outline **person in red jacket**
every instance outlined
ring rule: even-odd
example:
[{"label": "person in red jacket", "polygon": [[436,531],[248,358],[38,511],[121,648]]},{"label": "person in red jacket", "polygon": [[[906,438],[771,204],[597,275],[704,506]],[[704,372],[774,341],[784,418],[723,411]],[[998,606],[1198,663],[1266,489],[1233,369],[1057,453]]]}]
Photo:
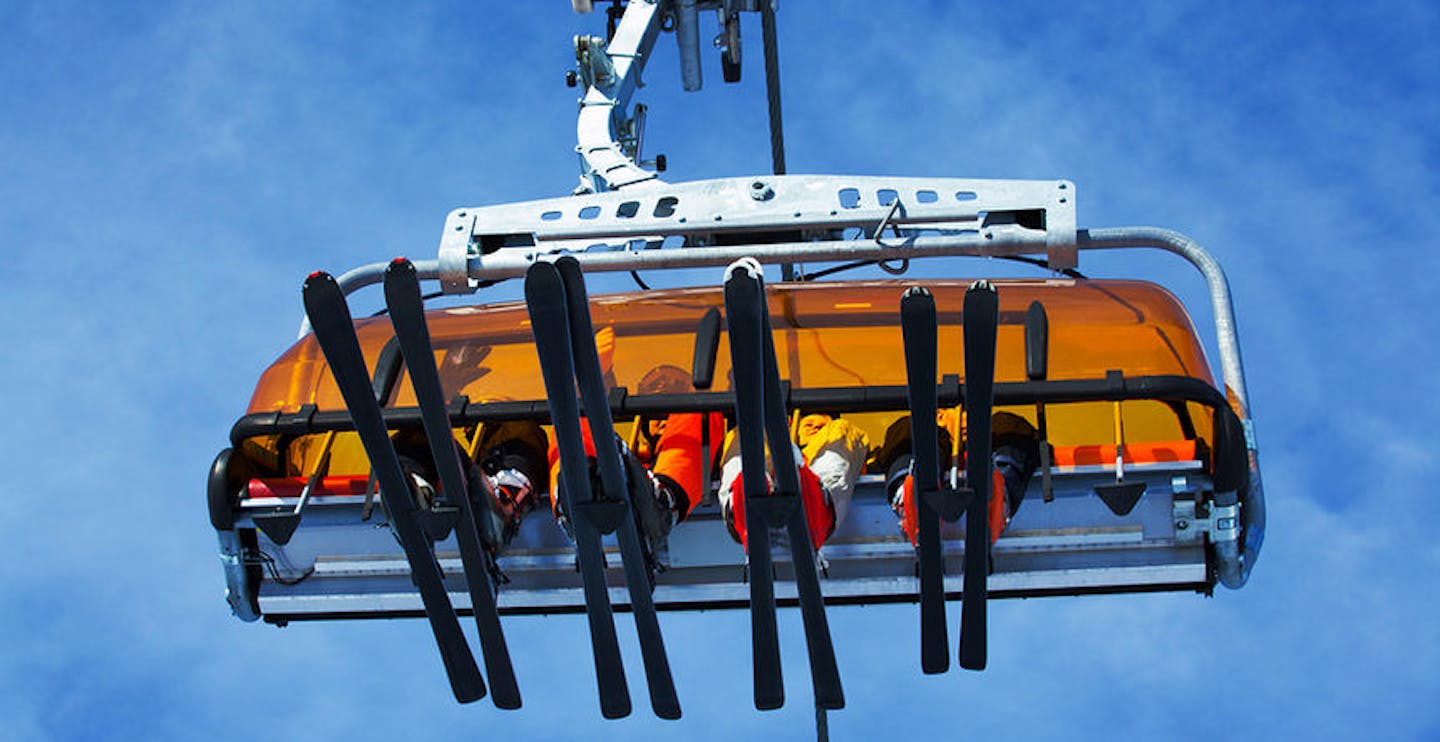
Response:
[{"label": "person in red jacket", "polygon": [[[1027,420],[1010,412],[996,412],[992,418],[992,477],[991,496],[987,508],[992,546],[1008,526],[1022,502],[1025,490],[1039,460],[1037,431]],[[913,481],[910,472],[910,417],[904,416],[887,428],[886,441],[876,455],[876,466],[887,474],[887,487],[892,507],[900,518],[900,526],[913,545],[918,541],[918,520]],[[958,452],[957,466],[964,468],[964,446],[954,447],[950,429],[960,429],[953,410],[941,410],[938,416],[941,461],[951,461]]]}]

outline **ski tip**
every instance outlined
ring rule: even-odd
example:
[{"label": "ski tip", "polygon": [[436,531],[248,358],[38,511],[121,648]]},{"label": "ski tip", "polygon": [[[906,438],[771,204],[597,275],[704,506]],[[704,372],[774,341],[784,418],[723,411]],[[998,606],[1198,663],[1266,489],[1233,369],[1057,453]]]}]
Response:
[{"label": "ski tip", "polygon": [[[492,687],[492,699],[493,702],[496,707],[503,710],[517,710],[522,708],[522,701],[517,687],[504,689],[497,687]],[[492,686],[494,686],[495,681],[492,677]]]},{"label": "ski tip", "polygon": [[728,282],[736,273],[743,272],[745,277],[754,278],[759,278],[763,276],[763,269],[758,261],[750,257],[746,257],[735,261],[727,267],[724,276],[724,281]]},{"label": "ski tip", "polygon": [[338,286],[335,280],[328,272],[322,271],[315,271],[307,276],[302,286],[302,292],[308,296],[321,288]]},{"label": "ski tip", "polygon": [[583,268],[577,259],[570,255],[563,255],[555,261],[554,265],[564,286],[569,299],[579,304],[588,304],[588,294],[586,288]]},{"label": "ski tip", "polygon": [[763,693],[757,689],[754,699],[754,707],[758,710],[763,711],[776,710],[782,708],[785,702],[783,689],[776,692]]},{"label": "ski tip", "polygon": [[980,279],[973,282],[967,290],[967,292],[976,292],[987,291],[993,293],[997,292],[994,284],[989,281],[984,279]]},{"label": "ski tip", "polygon": [[947,647],[943,656],[933,657],[926,656],[922,658],[922,673],[931,675],[947,673],[949,669],[948,651]]},{"label": "ski tip", "polygon": [[924,287],[920,286],[913,286],[906,289],[902,296],[902,301],[912,299],[912,297],[917,298],[933,297],[930,291]]},{"label": "ski tip", "polygon": [[536,290],[559,282],[559,274],[554,264],[547,261],[537,261],[527,268],[524,281],[527,297],[531,295]]},{"label": "ski tip", "polygon": [[397,271],[403,271],[408,270],[413,272],[414,268],[413,263],[407,257],[399,256],[390,261],[387,270],[387,274],[393,273]]},{"label": "ski tip", "polygon": [[621,698],[612,699],[602,702],[601,707],[602,718],[611,720],[624,718],[629,716],[631,712],[631,704],[628,695]]},{"label": "ski tip", "polygon": [[476,676],[472,679],[452,678],[452,691],[458,703],[463,704],[469,704],[484,698],[487,694],[486,688],[477,671]]}]

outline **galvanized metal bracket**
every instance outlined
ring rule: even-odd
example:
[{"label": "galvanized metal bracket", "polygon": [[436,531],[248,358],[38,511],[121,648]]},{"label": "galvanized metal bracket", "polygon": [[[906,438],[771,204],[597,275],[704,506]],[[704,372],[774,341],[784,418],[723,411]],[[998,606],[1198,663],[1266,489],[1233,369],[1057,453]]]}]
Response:
[{"label": "galvanized metal bracket", "polygon": [[[1176,543],[1201,543],[1208,537],[1209,543],[1230,542],[1238,540],[1240,532],[1239,505],[1217,506],[1212,503],[1206,504],[1196,496],[1186,497],[1177,496],[1173,501],[1174,536]],[[1172,484],[1177,495],[1186,489],[1183,477],[1178,477]]]},{"label": "galvanized metal bracket", "polygon": [[[968,242],[967,255],[1045,254],[1052,265],[1074,267],[1076,248],[1075,186],[1068,181],[852,176],[785,175],[730,178],[675,184],[658,182],[643,191],[603,192],[517,203],[457,209],[448,216],[440,245],[439,264],[442,286],[447,293],[467,293],[473,286],[473,279],[517,271],[540,257],[565,252],[638,254],[630,269],[680,267],[694,263],[691,250],[741,245],[774,247],[764,261],[832,260],[817,249],[866,241],[864,248],[882,258],[903,258],[936,237]],[[875,243],[882,228],[894,233]],[[684,248],[642,255],[661,248]]]},{"label": "galvanized metal bracket", "polygon": [[468,260],[479,253],[473,246],[476,217],[470,210],[459,209],[454,211],[447,217],[438,252],[439,274],[443,292],[447,294],[466,294],[475,292],[477,282],[469,278],[467,268]]}]

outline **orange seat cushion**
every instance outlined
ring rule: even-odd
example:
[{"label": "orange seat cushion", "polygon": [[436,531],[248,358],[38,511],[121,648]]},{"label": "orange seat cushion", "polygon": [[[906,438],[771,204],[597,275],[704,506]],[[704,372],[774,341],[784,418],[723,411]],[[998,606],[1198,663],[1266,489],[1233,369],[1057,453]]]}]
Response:
[{"label": "orange seat cushion", "polygon": [[[1127,443],[1124,447],[1124,460],[1128,463],[1152,463],[1196,460],[1196,442],[1192,440],[1178,440],[1174,441],[1144,442]],[[1055,466],[1070,467],[1084,465],[1113,464],[1116,459],[1116,446],[1112,444],[1053,447],[1053,461]]]},{"label": "orange seat cushion", "polygon": [[[247,497],[252,498],[290,498],[299,497],[308,479],[300,477],[250,479],[247,485]],[[345,475],[323,477],[316,488],[311,494],[315,496],[365,495],[368,476]]]}]

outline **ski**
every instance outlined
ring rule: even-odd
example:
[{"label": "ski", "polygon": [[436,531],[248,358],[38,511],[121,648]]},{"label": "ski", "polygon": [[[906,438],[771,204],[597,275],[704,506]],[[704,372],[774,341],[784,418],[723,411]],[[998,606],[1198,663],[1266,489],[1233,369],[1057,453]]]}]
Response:
[{"label": "ski", "polygon": [[815,548],[811,541],[798,472],[788,422],[789,414],[785,407],[762,273],[757,270],[754,275],[758,287],[764,367],[766,430],[774,460],[777,494],[792,497],[798,507],[790,511],[787,525],[803,626],[805,631],[815,702],[817,709],[835,710],[844,709],[844,697],[821,591]]},{"label": "ski", "polygon": [[763,378],[764,372],[762,330],[759,307],[764,298],[750,273],[751,267],[742,261],[731,265],[727,270],[724,282],[725,316],[731,356],[737,427],[742,465],[751,613],[754,702],[757,710],[779,709],[785,702],[775,603],[773,566],[768,525],[761,497],[768,489],[765,460]]},{"label": "ski", "polygon": [[344,293],[330,274],[316,271],[306,279],[303,290],[304,305],[314,333],[344,399],[379,485],[381,498],[389,514],[391,525],[403,548],[444,663],[454,696],[461,704],[474,701],[486,695],[485,685],[444,587],[442,575],[420,523],[407,480],[390,438],[356,334]]},{"label": "ski", "polygon": [[[783,706],[784,693],[778,646],[769,527],[785,527],[789,538],[817,709],[842,709],[845,703],[824,607],[814,552],[805,515],[781,387],[761,268],[754,260],[743,260],[731,265],[725,277],[725,295],[743,473],[750,576],[756,708],[765,709]],[[775,475],[775,492],[767,496],[764,456],[768,439]]]},{"label": "ski", "polygon": [[[493,701],[498,708],[520,709],[521,698],[500,621],[492,580],[492,557],[483,544],[478,529],[474,504],[457,451],[425,317],[419,282],[414,266],[406,258],[396,258],[388,267],[383,283],[388,311],[415,393],[442,490],[449,501],[459,507],[460,517],[455,529],[478,630]],[[481,512],[488,522],[491,506],[489,491],[475,494],[481,505]]]},{"label": "ski", "polygon": [[630,715],[631,703],[606,582],[606,562],[601,540],[602,532],[629,517],[625,502],[597,499],[591,489],[576,392],[576,379],[563,281],[553,263],[535,263],[527,270],[524,289],[560,461],[560,478],[551,487],[563,497],[576,545],[602,715],[610,720]]},{"label": "ski", "polygon": [[907,394],[910,413],[913,490],[918,524],[918,543],[922,671],[928,674],[943,673],[949,668],[948,632],[945,608],[943,555],[940,533],[940,515],[931,504],[930,499],[942,496],[940,479],[939,440],[936,423],[937,405],[937,313],[933,295],[923,287],[912,287],[901,298],[900,315],[907,380]]},{"label": "ski", "polygon": [[965,294],[962,315],[965,370],[964,403],[967,417],[965,451],[967,485],[972,493],[966,508],[966,526],[959,661],[964,669],[984,670],[987,659],[987,604],[990,540],[988,512],[992,481],[991,443],[994,378],[998,324],[998,294],[991,283],[981,280],[972,284]]},{"label": "ski", "polygon": [[[568,315],[570,346],[583,409],[591,431],[599,473],[605,492],[612,498],[627,498],[631,491],[614,430],[602,368],[598,356],[583,273],[576,258],[565,256],[554,262],[564,288],[564,299]],[[616,530],[626,580],[647,680],[652,709],[661,719],[679,719],[681,711],[666,653],[652,594],[654,576],[643,549],[635,518],[623,518]],[[630,506],[632,515],[640,505],[632,501]]]}]

